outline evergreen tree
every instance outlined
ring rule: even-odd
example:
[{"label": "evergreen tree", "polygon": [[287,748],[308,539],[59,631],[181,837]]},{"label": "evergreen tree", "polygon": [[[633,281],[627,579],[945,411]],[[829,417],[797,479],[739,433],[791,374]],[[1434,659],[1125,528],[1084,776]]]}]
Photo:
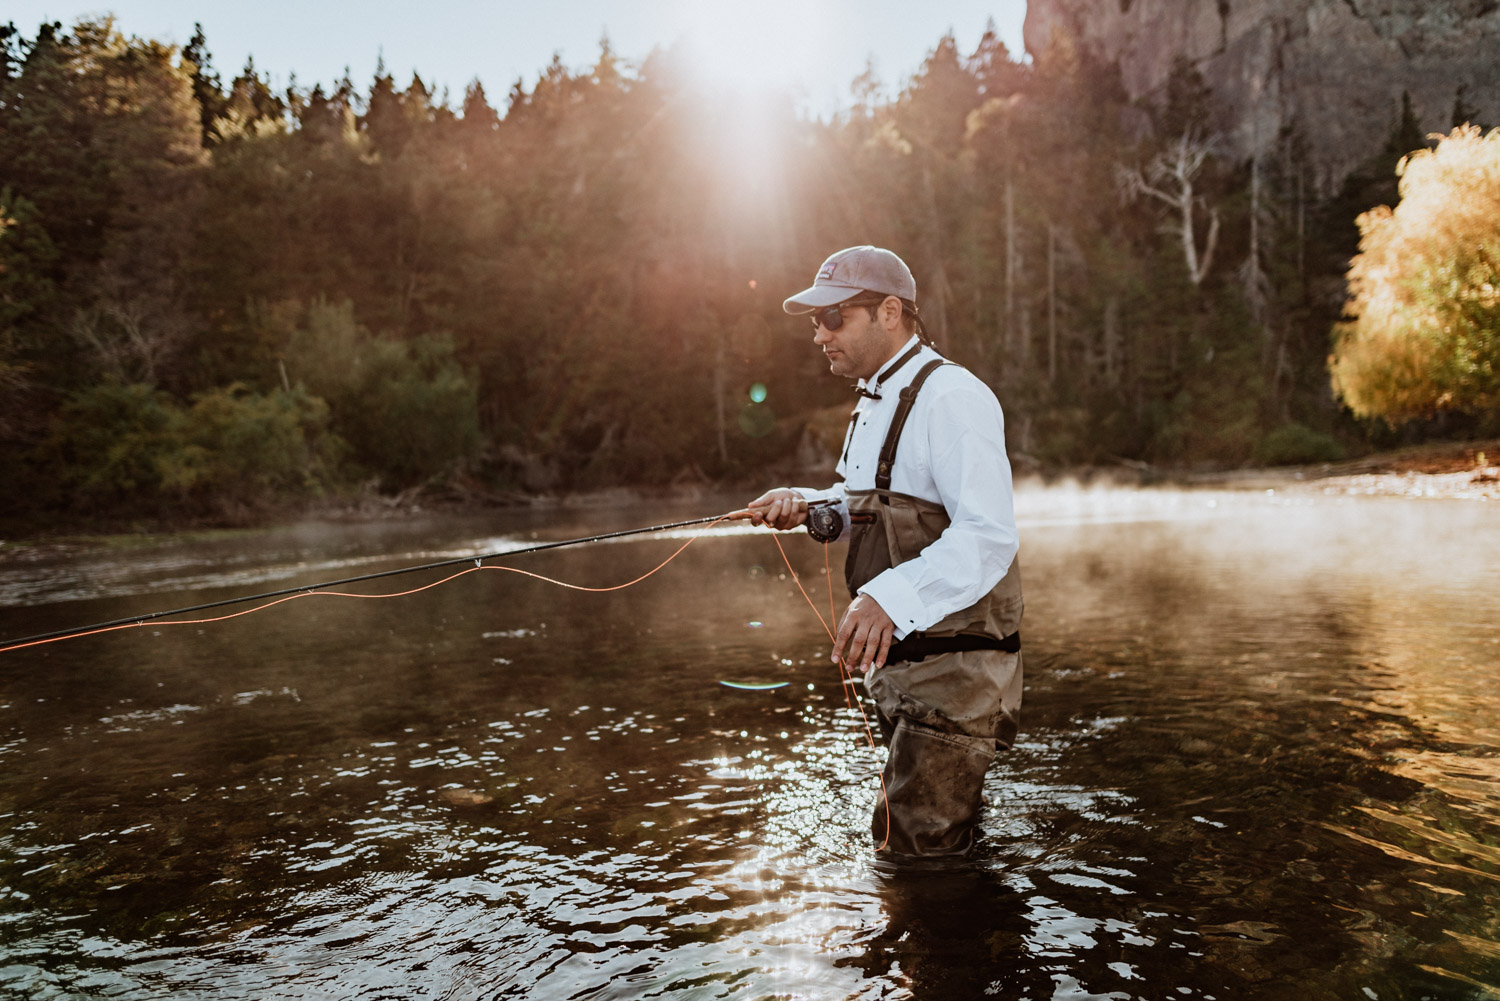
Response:
[{"label": "evergreen tree", "polygon": [[[21,36],[13,21],[0,27],[0,94],[8,89],[10,82],[19,73],[22,63],[22,55],[20,51]],[[4,108],[0,108],[1,115]]]},{"label": "evergreen tree", "polygon": [[1198,67],[1184,56],[1176,56],[1167,77],[1164,96],[1155,110],[1158,133],[1169,140],[1182,136],[1188,136],[1201,140],[1216,132],[1212,119],[1215,102],[1212,92]]},{"label": "evergreen tree", "polygon": [[[280,131],[286,128],[290,103],[273,92],[267,79],[260,74],[255,67],[253,57],[249,57],[241,73],[231,82],[228,94],[220,106],[219,116],[213,124],[220,141],[235,138],[242,139],[254,135]],[[289,90],[289,96],[295,101],[298,97],[294,81]]]},{"label": "evergreen tree", "polygon": [[20,72],[7,81],[0,103],[5,110],[5,128],[0,131],[0,163],[6,164],[6,183],[35,206],[39,220],[58,249],[61,262],[91,262],[100,253],[109,207],[117,198],[108,163],[94,152],[96,117],[90,114],[83,79],[76,69],[79,56],[76,44],[55,24],[44,24],[24,51]]},{"label": "evergreen tree", "polygon": [[40,225],[37,210],[32,203],[8,188],[0,190],[0,366],[15,369],[23,357],[39,348],[45,325],[39,322],[53,315],[56,307],[57,288],[55,278],[59,254],[45,228]]},{"label": "evergreen tree", "polygon": [[208,163],[202,144],[201,121],[192,92],[192,80],[170,47],[123,37],[107,22],[81,22],[76,29],[84,108],[94,122],[91,152],[108,165],[117,198],[109,209],[108,226],[98,263],[80,274],[83,296],[68,329],[104,370],[150,383],[172,379],[177,353],[191,333],[195,321],[186,308],[180,277],[188,265],[202,170]]},{"label": "evergreen tree", "polygon": [[358,119],[360,131],[368,137],[373,149],[389,158],[397,157],[412,137],[412,125],[404,108],[404,97],[396,91],[393,79],[386,69],[383,57],[378,58],[376,72],[366,103],[366,110]]},{"label": "evergreen tree", "polygon": [[184,62],[191,72],[193,94],[200,110],[202,145],[208,147],[215,145],[222,139],[216,122],[227,112],[228,102],[222,88],[220,78],[214,69],[201,23],[195,23],[195,32],[182,54]]},{"label": "evergreen tree", "polygon": [[966,62],[966,69],[977,82],[981,94],[985,99],[1008,97],[1018,92],[1024,86],[1026,78],[1024,67],[1013,59],[1007,47],[999,37],[994,20],[990,18],[975,51]]},{"label": "evergreen tree", "polygon": [[944,36],[928,55],[921,69],[914,75],[895,112],[896,120],[903,134],[922,148],[941,155],[953,156],[957,154],[965,135],[968,115],[979,104],[982,92],[980,83],[959,55],[952,33]]},{"label": "evergreen tree", "polygon": [[476,78],[467,85],[461,109],[461,119],[466,130],[472,133],[489,134],[494,132],[499,124],[499,115],[488,103],[481,80]]}]

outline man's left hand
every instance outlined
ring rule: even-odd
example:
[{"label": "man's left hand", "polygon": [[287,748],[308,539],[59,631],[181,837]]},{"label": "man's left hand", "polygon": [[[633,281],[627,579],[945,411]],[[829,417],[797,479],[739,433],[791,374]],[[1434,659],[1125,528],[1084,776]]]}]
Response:
[{"label": "man's left hand", "polygon": [[833,661],[838,662],[842,658],[844,663],[858,668],[864,675],[883,666],[894,637],[894,623],[877,602],[866,594],[859,594],[849,605],[840,622],[833,648]]}]

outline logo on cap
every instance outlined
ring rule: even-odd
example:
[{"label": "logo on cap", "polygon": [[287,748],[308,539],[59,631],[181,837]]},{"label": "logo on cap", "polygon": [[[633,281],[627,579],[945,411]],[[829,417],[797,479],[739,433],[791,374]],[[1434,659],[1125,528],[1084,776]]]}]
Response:
[{"label": "logo on cap", "polygon": [[826,262],[822,269],[818,273],[815,280],[820,281],[827,279],[831,280],[838,266],[836,262]]}]

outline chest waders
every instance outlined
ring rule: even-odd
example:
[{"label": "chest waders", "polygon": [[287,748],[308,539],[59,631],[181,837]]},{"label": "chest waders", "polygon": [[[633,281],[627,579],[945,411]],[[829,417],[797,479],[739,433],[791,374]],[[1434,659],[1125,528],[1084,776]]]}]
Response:
[{"label": "chest waders", "polygon": [[[867,684],[891,747],[884,774],[885,803],[876,804],[871,833],[895,853],[917,856],[964,854],[970,849],[980,807],[983,779],[998,746],[1009,747],[1018,731],[1022,681],[1019,626],[1024,611],[1018,558],[999,582],[976,603],[892,644],[885,666],[869,674]],[[948,528],[951,519],[941,505],[890,490],[899,440],[924,382],[945,360],[929,361],[901,393],[878,459],[874,490],[846,490],[851,532],[845,575],[851,596],[881,572],[916,558]]]}]

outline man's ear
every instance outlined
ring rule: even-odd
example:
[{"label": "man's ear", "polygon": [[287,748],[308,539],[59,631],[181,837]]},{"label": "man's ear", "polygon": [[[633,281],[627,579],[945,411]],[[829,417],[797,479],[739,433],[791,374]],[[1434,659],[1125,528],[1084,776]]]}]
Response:
[{"label": "man's ear", "polygon": [[880,308],[880,315],[885,326],[890,329],[899,324],[902,316],[902,309],[899,298],[892,296],[887,296],[882,302]]}]

